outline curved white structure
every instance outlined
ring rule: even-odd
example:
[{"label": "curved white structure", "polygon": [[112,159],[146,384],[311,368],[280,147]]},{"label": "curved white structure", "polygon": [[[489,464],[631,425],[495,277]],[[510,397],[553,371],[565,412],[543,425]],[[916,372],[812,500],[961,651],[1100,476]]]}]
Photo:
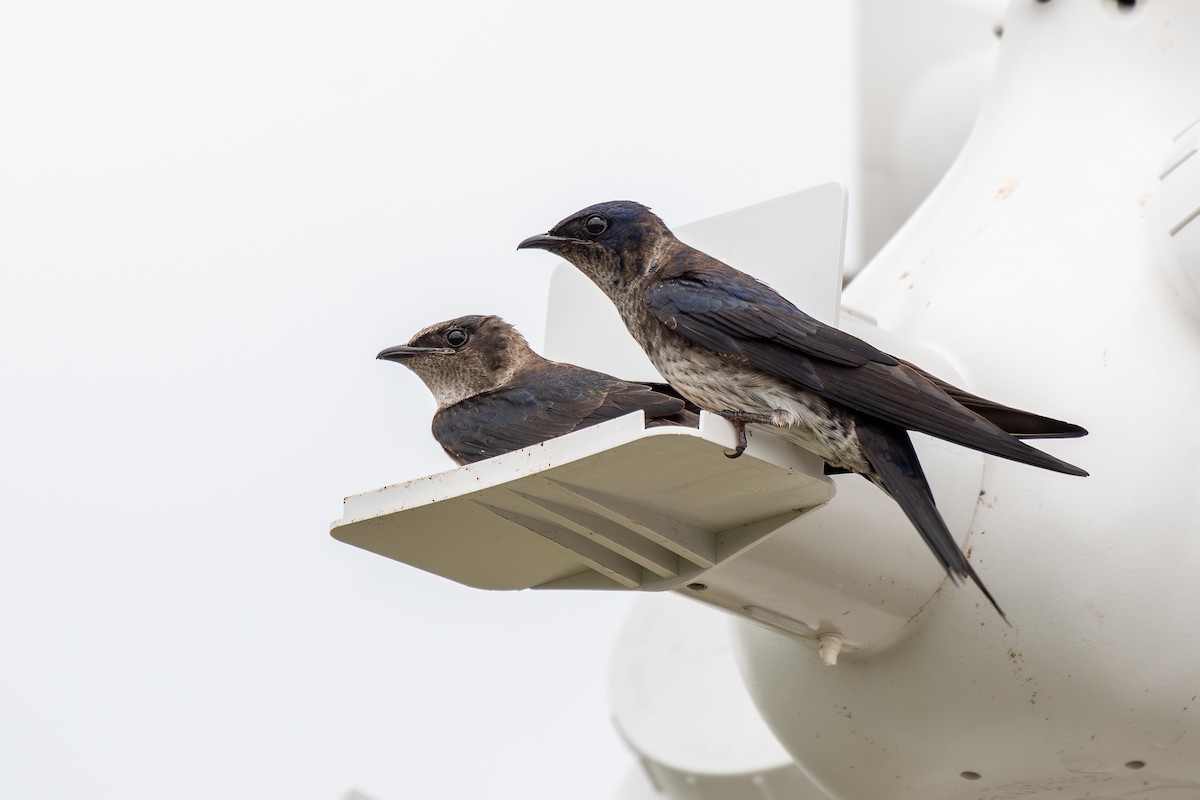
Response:
[{"label": "curved white structure", "polygon": [[964,152],[928,201],[846,291],[846,303],[875,317],[883,329],[937,347],[959,365],[970,389],[993,399],[1084,424],[1092,433],[1087,439],[1038,444],[1093,473],[1077,480],[989,457],[966,546],[1015,626],[998,624],[973,590],[936,593],[902,639],[884,648],[844,654],[836,667],[822,666],[810,645],[741,622],[736,645],[751,694],[776,735],[810,777],[833,797],[857,800],[964,798],[1139,798],[1169,800],[1200,797],[1200,637],[1192,628],[1200,596],[1200,337],[1195,313],[1200,282],[1200,158],[1187,156],[1199,142],[1200,74],[1200,1],[1143,0],[1130,7],[1108,0],[1015,0],[1008,11],[994,86]]},{"label": "curved white structure", "polygon": [[[772,800],[826,800],[825,795],[807,780],[763,722],[741,682],[729,635],[729,617],[670,593],[642,597],[627,621],[616,648],[612,666],[611,689],[613,721],[624,740],[637,755],[649,786],[674,800]],[[619,796],[628,800],[628,791]]]}]

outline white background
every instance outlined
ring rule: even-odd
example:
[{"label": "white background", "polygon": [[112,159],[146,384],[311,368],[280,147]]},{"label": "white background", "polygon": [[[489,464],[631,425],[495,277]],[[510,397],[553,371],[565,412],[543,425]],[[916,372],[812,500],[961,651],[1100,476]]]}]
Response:
[{"label": "white background", "polygon": [[434,402],[414,375],[373,355],[434,321],[469,313],[501,313],[540,346],[551,257],[513,250],[517,242],[593,201],[636,198],[676,225],[832,179],[853,183],[854,26],[849,2],[271,2],[116,2],[7,3],[0,12],[0,499],[4,515],[0,569],[0,798],[336,798],[355,786],[372,797],[609,798],[631,760],[609,725],[605,686],[612,641],[631,598],[610,593],[482,594],[335,542],[327,534],[344,496],[450,466],[427,432]]}]

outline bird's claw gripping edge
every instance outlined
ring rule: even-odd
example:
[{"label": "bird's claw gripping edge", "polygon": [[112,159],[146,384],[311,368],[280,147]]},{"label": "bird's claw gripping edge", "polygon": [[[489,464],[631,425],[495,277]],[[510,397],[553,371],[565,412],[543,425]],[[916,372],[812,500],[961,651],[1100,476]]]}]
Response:
[{"label": "bird's claw gripping edge", "polygon": [[774,424],[773,419],[770,415],[731,411],[719,411],[714,413],[732,423],[735,429],[736,439],[736,446],[733,451],[723,453],[726,457],[732,459],[740,457],[745,451],[748,445],[746,426],[751,423],[766,424]]}]

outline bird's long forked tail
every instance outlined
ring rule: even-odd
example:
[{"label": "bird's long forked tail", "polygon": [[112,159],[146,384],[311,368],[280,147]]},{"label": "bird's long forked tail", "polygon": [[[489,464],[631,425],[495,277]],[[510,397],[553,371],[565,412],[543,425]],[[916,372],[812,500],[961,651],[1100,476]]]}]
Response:
[{"label": "bird's long forked tail", "polygon": [[856,426],[859,442],[876,473],[876,481],[898,504],[953,581],[957,583],[963,579],[970,578],[1008,625],[1012,624],[958,545],[937,508],[930,488],[907,431],[901,427],[878,422],[860,423]]},{"label": "bird's long forked tail", "polygon": [[1088,431],[1081,426],[1008,406],[973,394],[945,381],[909,362],[903,361],[904,365],[923,376],[957,402],[1018,439],[1043,439],[1076,438],[1088,435]]},{"label": "bird's long forked tail", "polygon": [[[949,386],[953,394],[942,388],[945,382],[936,382],[903,363],[895,367],[869,362],[853,370],[840,373],[830,370],[821,376],[824,383],[824,395],[878,421],[899,425],[965,447],[1002,458],[1056,472],[1081,477],[1088,476],[1087,471],[1032,446],[1017,438],[1030,433],[1023,428],[1039,419],[1053,426],[1065,426],[1068,437],[1086,435],[1086,429],[1035,415],[1019,420],[1012,419],[1010,414],[1024,415],[1029,413],[993,404],[986,408],[988,401]],[[989,418],[997,414],[1000,407],[1011,413],[1001,416],[999,421],[1016,425],[1010,433]],[[1048,437],[1046,431],[1035,432],[1032,438],[1058,438],[1063,435]]]}]

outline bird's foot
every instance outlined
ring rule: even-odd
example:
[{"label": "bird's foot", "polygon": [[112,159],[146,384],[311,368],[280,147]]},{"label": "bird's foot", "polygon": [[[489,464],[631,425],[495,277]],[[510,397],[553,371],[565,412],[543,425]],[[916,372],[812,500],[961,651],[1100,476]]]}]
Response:
[{"label": "bird's foot", "polygon": [[746,426],[751,423],[766,424],[774,424],[773,419],[770,414],[758,414],[746,412],[726,411],[717,411],[716,415],[726,419],[732,423],[735,429],[736,439],[736,448],[731,452],[726,452],[725,456],[731,459],[741,457],[748,445]]}]

